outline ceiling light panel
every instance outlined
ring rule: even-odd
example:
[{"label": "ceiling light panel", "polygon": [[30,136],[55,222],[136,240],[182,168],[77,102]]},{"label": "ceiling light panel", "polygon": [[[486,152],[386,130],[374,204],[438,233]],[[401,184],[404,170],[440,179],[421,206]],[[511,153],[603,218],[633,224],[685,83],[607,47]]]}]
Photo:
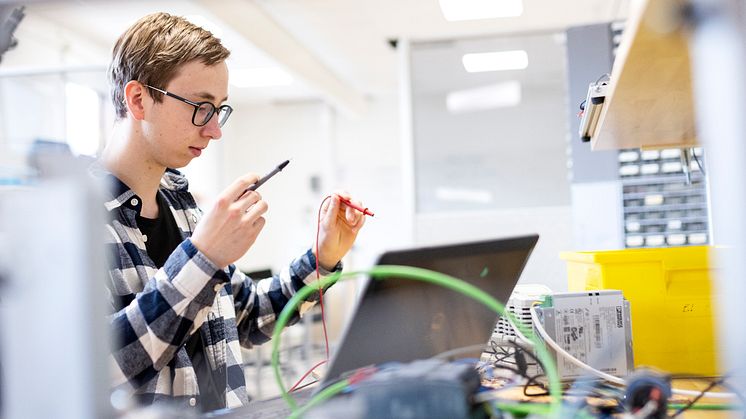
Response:
[{"label": "ceiling light panel", "polygon": [[453,91],[447,94],[446,99],[446,106],[448,111],[452,114],[461,114],[498,108],[511,107],[519,105],[521,101],[521,84],[517,81],[510,81],[475,88]]},{"label": "ceiling light panel", "polygon": [[462,62],[467,72],[471,73],[495,71],[518,70],[527,68],[528,64],[528,56],[525,50],[514,50],[512,51],[503,51],[480,53],[473,53],[465,54],[462,58]]}]

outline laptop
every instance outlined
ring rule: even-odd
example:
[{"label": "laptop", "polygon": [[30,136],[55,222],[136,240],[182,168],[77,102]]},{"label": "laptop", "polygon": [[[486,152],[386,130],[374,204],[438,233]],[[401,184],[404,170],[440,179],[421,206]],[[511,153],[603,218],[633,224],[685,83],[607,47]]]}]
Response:
[{"label": "laptop", "polygon": [[[366,366],[395,361],[404,362],[428,358],[450,351],[481,344],[486,345],[493,331],[498,318],[495,312],[478,302],[455,291],[426,282],[395,278],[382,279],[368,279],[364,285],[355,312],[342,335],[339,347],[332,356],[328,370],[322,382],[322,386],[338,379],[345,373]],[[455,277],[477,287],[501,302],[506,302],[518,280],[538,239],[538,235],[386,252],[378,258],[377,265],[403,265],[428,269]],[[467,351],[462,357],[471,356]],[[481,351],[470,353],[477,356]]]},{"label": "laptop", "polygon": [[[332,354],[327,372],[322,380],[321,388],[362,367],[390,362],[405,362],[433,357],[446,352],[477,345],[486,345],[493,331],[498,318],[496,313],[480,303],[449,289],[425,282],[398,278],[377,279],[367,278],[361,290],[356,309],[344,331],[337,350]],[[538,239],[538,235],[527,236],[391,251],[382,254],[375,265],[401,265],[423,268],[443,273],[462,280],[481,289],[501,302],[506,302],[518,280]],[[268,413],[287,414],[278,409],[284,405],[282,398],[252,403],[229,416],[237,418],[266,417]],[[463,357],[478,356],[481,350],[459,354]],[[303,392],[301,399],[308,399],[311,393]]]}]

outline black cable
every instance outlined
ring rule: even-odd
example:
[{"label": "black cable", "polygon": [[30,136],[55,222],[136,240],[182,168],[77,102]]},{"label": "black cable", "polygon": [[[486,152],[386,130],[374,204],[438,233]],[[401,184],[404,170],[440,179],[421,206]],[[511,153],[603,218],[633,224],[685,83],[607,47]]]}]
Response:
[{"label": "black cable", "polygon": [[533,351],[514,341],[508,341],[509,345],[514,347],[516,350],[520,350],[534,360],[537,364],[541,366],[541,362],[533,352]]},{"label": "black cable", "polygon": [[292,392],[296,392],[304,388],[317,383],[320,381],[317,379],[315,380],[314,380],[301,386],[295,388]]},{"label": "black cable", "polygon": [[[492,362],[493,367],[498,368],[503,367],[497,364],[502,363],[515,365],[516,368],[511,370],[517,371],[517,374],[529,380],[529,377],[527,371],[529,364],[525,361],[525,357],[522,355],[527,355],[535,361],[535,363],[529,365],[542,365],[532,351],[526,349],[515,342],[509,341],[508,343],[514,348],[514,352],[508,352],[504,346],[498,346],[503,354],[504,355]],[[515,362],[511,362],[510,357],[515,358]],[[497,348],[493,347],[496,352]]]},{"label": "black cable", "polygon": [[[544,374],[538,374],[528,378],[527,382],[523,385],[523,395],[527,397],[537,397],[546,396],[550,395],[550,392],[546,390],[543,384],[536,379],[544,376]],[[532,384],[545,389],[542,393],[528,393],[528,389]]]},{"label": "black cable", "polygon": [[489,342],[489,344],[493,354],[497,354],[498,350],[498,349],[504,354],[508,354],[510,353],[506,350],[504,345],[502,345],[498,344],[495,340],[491,339]]},{"label": "black cable", "polygon": [[526,361],[526,357],[523,354],[524,351],[518,350],[516,349],[514,352],[514,357],[517,369],[522,372],[522,375],[526,375],[528,372],[528,365]]},{"label": "black cable", "polygon": [[[525,363],[525,357],[524,360],[521,364],[525,364],[527,369],[522,372],[518,371],[518,368],[513,369],[510,367],[502,365],[497,365],[498,360],[493,363],[493,367],[510,370],[527,379],[527,381],[523,386],[523,395],[526,397],[537,397],[550,395],[543,384],[536,380],[546,375],[542,373],[537,374],[533,376],[529,376],[527,370],[528,364]],[[495,341],[490,341],[491,347],[496,354],[499,347],[504,355],[501,359],[505,362],[509,363],[511,362],[505,360],[511,356],[515,357],[515,353],[520,351],[520,357],[525,355],[533,360],[535,364],[544,370],[542,362],[538,358],[533,352],[533,351],[514,341],[507,341],[508,345],[514,347],[514,352],[510,353],[504,349],[504,346],[498,345]],[[529,393],[528,390],[531,385],[535,385],[545,390],[540,393]]]},{"label": "black cable", "polygon": [[[491,363],[496,364],[502,362],[511,364],[515,364],[515,362],[512,362],[508,359],[514,354],[506,350],[504,346],[498,345],[494,341],[490,341],[493,352],[489,353],[497,358]],[[499,348],[500,354],[497,353]]]},{"label": "black cable", "polygon": [[[513,354],[503,350],[503,354],[498,358],[491,362],[490,365],[493,369],[498,369],[510,371],[519,376],[525,377],[525,374],[521,372],[518,368],[515,368],[509,365],[503,365],[506,364],[511,364],[515,365],[515,363],[508,360]],[[498,354],[492,354],[496,356]]]},{"label": "black cable", "polygon": [[698,401],[703,397],[704,397],[705,393],[711,390],[715,387],[723,383],[728,379],[727,375],[716,380],[712,382],[693,399],[691,400],[684,406],[671,415],[670,418],[673,418],[679,415],[689,409]]},{"label": "black cable", "polygon": [[514,353],[506,353],[497,358],[493,362],[493,364],[502,362],[510,364],[516,365],[516,362],[510,361],[509,359],[514,356]]}]

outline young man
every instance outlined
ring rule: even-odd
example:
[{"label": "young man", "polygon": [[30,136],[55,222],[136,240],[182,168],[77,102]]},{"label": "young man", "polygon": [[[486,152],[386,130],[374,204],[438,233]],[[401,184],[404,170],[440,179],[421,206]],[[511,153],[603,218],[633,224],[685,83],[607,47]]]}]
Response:
[{"label": "young man", "polygon": [[225,61],[229,53],[212,34],[178,17],[159,12],[140,19],[121,36],[114,47],[109,76],[119,127],[100,158],[100,172],[112,179],[111,194],[106,205],[111,217],[106,236],[113,257],[108,284],[112,312],[110,319],[115,339],[112,356],[113,386],[133,394],[142,403],[170,401],[207,410],[248,404],[240,347],[266,342],[272,333],[277,315],[296,291],[315,280],[316,253],[322,275],[341,269],[340,259],[349,251],[364,221],[362,215],[333,197],[323,210],[318,254],[311,248],[276,275],[255,284],[231,264],[248,251],[263,228],[268,207],[258,192],[243,192],[260,178],[253,173],[240,177],[221,193],[214,207],[204,215],[188,191],[186,179],[176,170],[200,156],[212,141],[222,138],[221,127],[233,110],[227,105],[228,73]]}]

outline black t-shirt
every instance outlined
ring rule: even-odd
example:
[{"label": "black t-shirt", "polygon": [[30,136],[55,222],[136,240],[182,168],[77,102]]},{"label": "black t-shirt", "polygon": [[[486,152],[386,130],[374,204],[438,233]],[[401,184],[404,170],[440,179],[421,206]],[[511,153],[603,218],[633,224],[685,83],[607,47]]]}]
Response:
[{"label": "black t-shirt", "polygon": [[[158,193],[156,197],[159,213],[156,219],[147,218],[137,215],[137,221],[138,227],[145,237],[145,244],[148,256],[152,259],[157,268],[163,267],[166,261],[171,254],[183,241],[182,235],[170,209],[162,194]],[[206,411],[215,410],[225,407],[223,392],[224,387],[216,386],[210,369],[204,356],[204,347],[200,331],[198,330],[192,336],[188,338],[185,344],[197,377],[198,384],[200,389],[200,404],[202,409]]]},{"label": "black t-shirt", "polygon": [[138,227],[145,237],[145,244],[148,255],[153,261],[157,268],[163,267],[170,254],[181,244],[183,238],[169,207],[161,193],[157,193],[156,197],[159,213],[158,218],[154,219],[147,218],[137,215],[137,221]]}]

